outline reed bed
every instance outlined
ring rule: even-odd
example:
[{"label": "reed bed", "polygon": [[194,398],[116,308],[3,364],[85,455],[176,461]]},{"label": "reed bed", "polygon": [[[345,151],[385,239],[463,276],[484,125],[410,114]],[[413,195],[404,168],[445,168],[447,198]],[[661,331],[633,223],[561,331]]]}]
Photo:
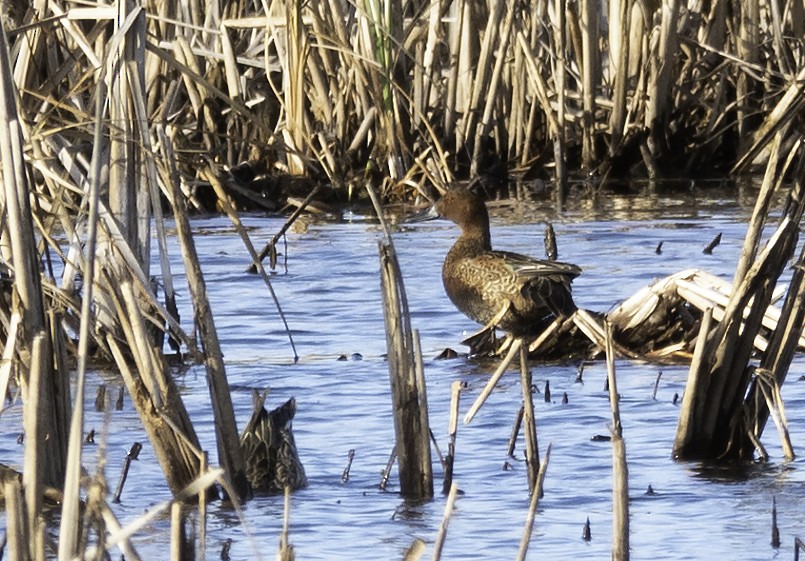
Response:
[{"label": "reed bed", "polygon": [[[14,59],[13,71],[30,165],[45,176],[36,188],[54,205],[81,206],[79,174],[91,158],[94,104],[104,81],[110,82],[109,129],[113,162],[108,171],[112,191],[137,181],[154,196],[174,180],[193,206],[215,207],[216,199],[201,171],[209,165],[223,177],[241,161],[253,162],[252,172],[238,178],[251,185],[255,176],[304,176],[314,181],[305,190],[323,181],[342,199],[364,193],[360,187],[369,175],[379,180],[384,198],[407,198],[444,189],[454,181],[482,175],[497,179],[545,177],[566,182],[568,172],[613,179],[634,175],[655,177],[744,171],[767,161],[769,140],[781,129],[788,143],[796,139],[805,67],[803,2],[661,2],[533,0],[518,3],[438,1],[432,3],[320,0],[305,3],[237,1],[224,3],[200,1],[179,6],[157,1],[129,2],[130,8],[92,7],[73,1],[41,12],[22,3],[6,3],[4,21]],[[126,59],[110,59],[109,52],[124,42],[114,27],[137,38],[126,42]],[[117,213],[136,212],[136,196],[129,193]],[[254,183],[253,189],[284,190],[286,184]],[[115,68],[129,78],[119,83],[107,78]],[[160,132],[170,128],[170,153]]]},{"label": "reed bed", "polygon": [[[142,419],[175,498],[148,513],[174,511],[177,556],[183,540],[181,502],[215,495],[215,483],[235,501],[247,493],[225,368],[186,216],[193,209],[223,208],[235,217],[228,196],[267,200],[266,208],[280,207],[295,193],[343,200],[374,192],[363,185],[378,185],[381,201],[434,195],[456,181],[483,175],[494,179],[554,177],[563,185],[570,170],[602,178],[744,171],[789,152],[802,131],[805,13],[802,0],[703,3],[610,1],[606,16],[600,2],[435,2],[314,0],[310,2],[172,2],[122,0],[94,7],[83,2],[5,2],[0,15],[0,158],[2,162],[2,273],[11,279],[0,309],[0,338],[4,341],[0,396],[15,379],[21,387],[26,435],[23,486],[8,482],[9,539],[22,558],[44,559],[43,489],[64,487],[58,558],[72,559],[90,531],[99,536],[98,551],[120,545],[128,558],[138,558],[126,540],[150,518],[122,529],[104,501],[102,479],[86,485],[88,503],[80,503],[83,373],[91,361],[115,364]],[[166,343],[181,360],[205,361],[222,470],[210,468],[166,363]],[[180,325],[166,245],[165,212],[177,221],[194,306],[195,330],[187,334]],[[757,402],[757,417],[783,414],[768,391]],[[787,364],[783,353],[780,364],[763,364],[780,385]],[[152,227],[157,232],[158,274],[150,264]],[[79,392],[70,400],[69,375],[76,365]],[[83,506],[93,526],[78,528],[78,513]],[[782,334],[774,344],[790,351],[796,343]],[[417,495],[432,496],[430,477]],[[796,314],[782,318],[781,327],[801,320]],[[429,458],[426,430],[420,456]],[[250,248],[258,270],[261,258]],[[426,402],[420,415],[426,427]]]}]

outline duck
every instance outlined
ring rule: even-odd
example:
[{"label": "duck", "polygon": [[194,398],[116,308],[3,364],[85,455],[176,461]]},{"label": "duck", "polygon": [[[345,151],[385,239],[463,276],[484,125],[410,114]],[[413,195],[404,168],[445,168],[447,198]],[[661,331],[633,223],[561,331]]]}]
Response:
[{"label": "duck", "polygon": [[306,487],[308,483],[304,468],[299,456],[292,430],[291,422],[296,412],[296,400],[292,397],[282,405],[269,412],[264,406],[267,394],[255,395],[254,411],[240,438],[240,443],[246,466],[246,476],[253,492],[280,493],[286,489],[295,490]]},{"label": "duck", "polygon": [[484,200],[471,190],[455,189],[446,192],[428,211],[428,218],[445,218],[459,226],[460,234],[446,255],[442,268],[442,280],[446,294],[457,309],[474,321],[484,326],[478,333],[464,341],[472,348],[485,338],[479,337],[498,328],[516,338],[524,338],[536,336],[555,320],[569,318],[577,309],[572,297],[571,282],[583,271],[578,266],[557,261],[540,259],[512,252],[492,249],[489,216]]}]

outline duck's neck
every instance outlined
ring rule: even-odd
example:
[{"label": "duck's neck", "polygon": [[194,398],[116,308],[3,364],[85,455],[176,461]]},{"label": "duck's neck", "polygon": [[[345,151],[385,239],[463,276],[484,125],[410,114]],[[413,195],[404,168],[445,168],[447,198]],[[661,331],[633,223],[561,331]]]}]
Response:
[{"label": "duck's neck", "polygon": [[461,234],[455,243],[451,251],[456,251],[465,256],[476,255],[491,250],[491,238],[488,225],[479,224],[477,225],[465,225],[462,229]]}]

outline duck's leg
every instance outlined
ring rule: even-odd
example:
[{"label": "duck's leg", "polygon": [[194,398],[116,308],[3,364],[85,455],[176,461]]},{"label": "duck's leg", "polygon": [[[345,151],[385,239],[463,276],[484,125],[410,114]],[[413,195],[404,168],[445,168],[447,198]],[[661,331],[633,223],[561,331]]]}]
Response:
[{"label": "duck's leg", "polygon": [[486,351],[500,353],[500,349],[496,349],[497,345],[497,339],[495,331],[498,324],[510,309],[511,305],[511,301],[507,300],[506,302],[490,321],[480,329],[463,340],[462,343],[470,347],[470,354],[474,355]]}]

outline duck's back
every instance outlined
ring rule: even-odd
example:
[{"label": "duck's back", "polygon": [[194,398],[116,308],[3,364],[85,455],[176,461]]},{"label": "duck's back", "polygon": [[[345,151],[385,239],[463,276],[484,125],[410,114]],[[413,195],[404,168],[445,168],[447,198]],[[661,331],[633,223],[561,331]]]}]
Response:
[{"label": "duck's back", "polygon": [[553,316],[568,316],[575,310],[570,287],[571,280],[581,273],[581,269],[574,265],[552,261],[535,259],[515,253],[488,250],[471,253],[453,249],[448,254],[443,267],[443,280],[446,292],[458,309],[477,322],[486,325],[496,317],[504,306],[509,306],[509,310],[497,324],[500,328],[515,334],[526,333],[543,328],[545,321]]}]

